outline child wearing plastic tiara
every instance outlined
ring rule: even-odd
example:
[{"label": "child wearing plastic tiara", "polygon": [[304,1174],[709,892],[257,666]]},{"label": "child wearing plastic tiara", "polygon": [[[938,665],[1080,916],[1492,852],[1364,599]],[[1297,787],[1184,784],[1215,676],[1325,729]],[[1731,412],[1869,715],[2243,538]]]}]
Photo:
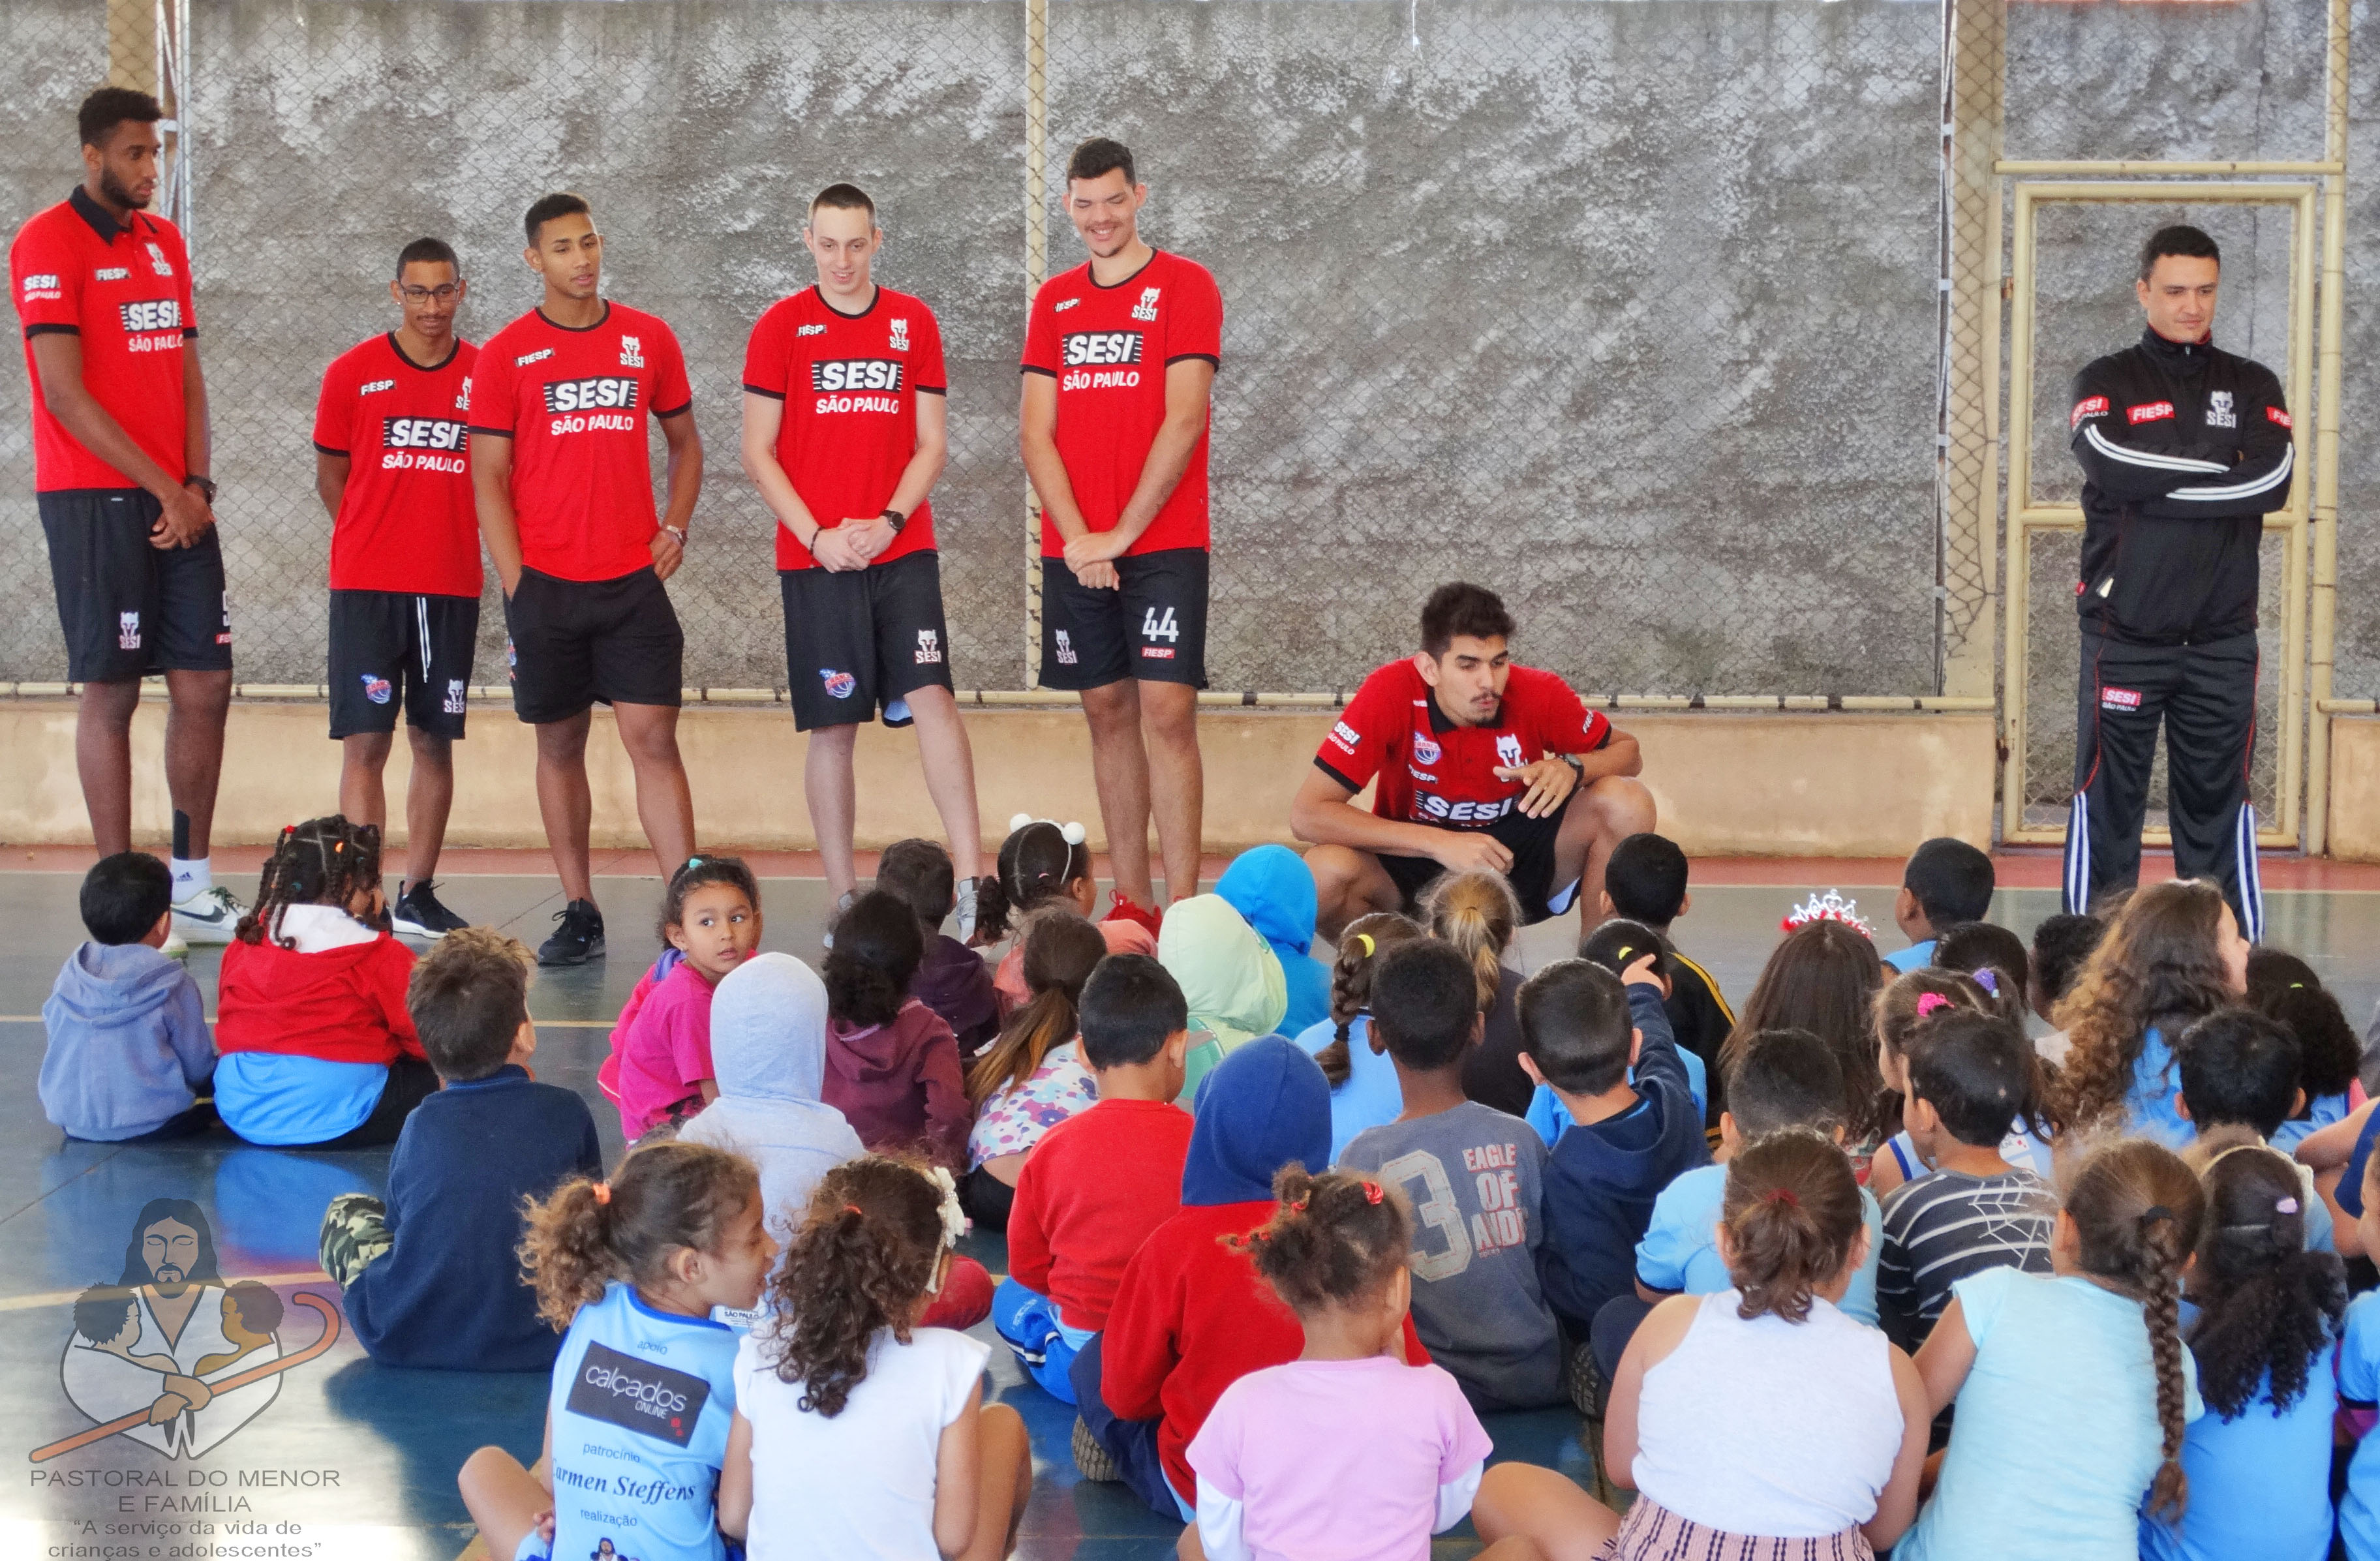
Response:
[{"label": "child wearing plastic tiara", "polygon": [[1786,935],[1768,958],[1739,1013],[1737,1026],[1721,1048],[1722,1071],[1729,1070],[1730,1053],[1743,1039],[1769,1029],[1803,1029],[1819,1037],[1832,1051],[1844,1078],[1845,1095],[1840,1120],[1855,1173],[1864,1181],[1876,1147],[1899,1128],[1880,1076],[1870,1023],[1870,1004],[1887,978],[1867,923],[1857,914],[1856,903],[1831,890],[1795,908],[1782,922]]},{"label": "child wearing plastic tiara", "polygon": [[795,1556],[875,1556],[890,1561],[996,1561],[1013,1549],[1015,1525],[1032,1488],[1027,1430],[1014,1408],[982,1404],[987,1345],[921,1321],[952,1273],[953,1247],[966,1226],[950,1174],[874,1156],[845,1163],[822,1178],[770,1290],[774,1318],[745,1339],[735,1356],[735,1413],[719,1484],[720,1529],[745,1541],[750,1561]]},{"label": "child wearing plastic tiara", "polygon": [[[1086,828],[1078,822],[1059,823],[1021,813],[1014,816],[998,856],[996,877],[978,881],[978,939],[990,943],[1022,933],[1025,921],[1043,906],[1063,906],[1088,919],[1097,897]],[[1030,998],[1022,973],[1022,938],[1018,936],[994,973],[1002,1023]],[[1113,916],[1097,924],[1111,953],[1156,954],[1156,935],[1139,922]]]},{"label": "child wearing plastic tiara", "polygon": [[407,1010],[407,987],[415,956],[383,929],[380,829],[333,816],[285,828],[261,874],[257,906],[240,920],[220,970],[216,1046],[222,1056],[213,1076],[217,1107],[225,1122],[250,1143],[285,1147],[345,1148],[393,1144],[412,1109],[439,1087]]},{"label": "child wearing plastic tiara", "polygon": [[[644,1561],[724,1561],[714,1499],[735,1404],[736,1333],[710,1318],[714,1308],[754,1309],[778,1248],[766,1233],[758,1177],[750,1162],[719,1148],[665,1141],[628,1154],[609,1182],[575,1179],[529,1209],[522,1261],[532,1272],[541,1314],[567,1333],[552,1374],[543,1458],[535,1475],[502,1447],[480,1447],[459,1473],[458,1488],[493,1557],[570,1557],[616,1554]],[[669,1420],[660,1422],[650,1406],[673,1405]]]},{"label": "child wearing plastic tiara", "polygon": [[657,933],[667,950],[638,984],[612,1033],[612,1053],[598,1072],[598,1084],[620,1107],[623,1136],[632,1142],[657,1126],[680,1124],[719,1095],[710,1052],[710,1011],[713,991],[722,978],[752,954],[761,937],[762,923],[756,878],[740,858],[716,855],[691,857],[674,876],[665,893]]},{"label": "child wearing plastic tiara", "polygon": [[1394,1120],[1402,1111],[1402,1098],[1393,1062],[1372,1032],[1369,1006],[1373,974],[1379,954],[1396,944],[1428,936],[1419,925],[1396,913],[1371,913],[1351,923],[1341,936],[1331,973],[1330,1016],[1293,1039],[1317,1061],[1331,1089],[1331,1161],[1334,1165],[1350,1142],[1362,1131]]},{"label": "child wearing plastic tiara", "polygon": [[[1492,1445],[1452,1376],[1435,1365],[1408,1366],[1400,1354],[1411,1289],[1411,1217],[1402,1195],[1371,1178],[1340,1171],[1315,1177],[1292,1165],[1274,1179],[1277,1208],[1269,1223],[1249,1236],[1229,1240],[1297,1316],[1305,1340],[1298,1359],[1244,1376],[1224,1390],[1186,1452],[1196,1481],[1196,1518],[1178,1547],[1185,1561],[1253,1561],[1258,1557],[1427,1555],[1430,1536],[1454,1527],[1469,1511]],[[1526,1539],[1482,1551],[1482,1556],[1514,1561],[1538,1554]]]}]

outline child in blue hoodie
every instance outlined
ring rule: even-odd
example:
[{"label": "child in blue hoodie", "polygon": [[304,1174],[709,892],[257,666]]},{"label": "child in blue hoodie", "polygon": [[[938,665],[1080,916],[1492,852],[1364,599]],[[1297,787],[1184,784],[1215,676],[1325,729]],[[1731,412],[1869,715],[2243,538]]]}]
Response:
[{"label": "child in blue hoodie", "polygon": [[1551,1087],[1572,1124],[1555,1141],[1545,1171],[1545,1240],[1538,1256],[1545,1298],[1576,1349],[1587,1340],[1596,1313],[1608,1300],[1633,1290],[1635,1246],[1645,1231],[1658,1193],[1680,1174],[1709,1162],[1701,1113],[1667,1018],[1654,950],[1629,964],[1622,977],[1587,960],[1564,960],[1542,968],[1521,987],[1516,1009],[1523,1039],[1522,1066],[1536,1083]]},{"label": "child in blue hoodie", "polygon": [[172,883],[164,864],[145,853],[127,852],[105,857],[91,868],[81,886],[79,910],[91,938],[76,949],[62,968],[42,1010],[48,1039],[37,1087],[47,1119],[72,1138],[107,1142],[172,1139],[201,1131],[215,1121],[213,1106],[198,1098],[209,1090],[216,1058],[198,986],[182,964],[159,951],[170,932]]}]

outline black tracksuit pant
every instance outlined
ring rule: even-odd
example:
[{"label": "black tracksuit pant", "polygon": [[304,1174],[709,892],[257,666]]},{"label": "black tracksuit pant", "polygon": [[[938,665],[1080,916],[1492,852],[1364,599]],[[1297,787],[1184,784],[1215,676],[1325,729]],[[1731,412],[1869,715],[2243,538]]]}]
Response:
[{"label": "black tracksuit pant", "polygon": [[2144,646],[2103,636],[2087,621],[2082,628],[2075,792],[2065,847],[2064,904],[2069,913],[2087,911],[2103,894],[2137,886],[2143,817],[2159,725],[2166,732],[2168,765],[2168,809],[2177,876],[2210,878],[2220,885],[2246,938],[2260,940],[2265,913],[2256,859],[2257,818],[2250,798],[2250,771],[2255,740],[2258,641],[2252,633],[2190,645]]}]

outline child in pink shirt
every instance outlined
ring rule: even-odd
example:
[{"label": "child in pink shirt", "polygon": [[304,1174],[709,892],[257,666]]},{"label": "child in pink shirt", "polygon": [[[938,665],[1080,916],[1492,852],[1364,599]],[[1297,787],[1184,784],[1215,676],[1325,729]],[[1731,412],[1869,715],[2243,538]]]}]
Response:
[{"label": "child in pink shirt", "polygon": [[612,1053],[599,1071],[598,1083],[620,1108],[623,1133],[631,1143],[658,1125],[685,1121],[717,1096],[710,1045],[710,1012],[714,987],[724,975],[750,956],[759,941],[762,923],[756,879],[742,860],[729,855],[690,858],[671,881],[662,911],[660,933],[669,949],[639,982],[611,1034]]}]

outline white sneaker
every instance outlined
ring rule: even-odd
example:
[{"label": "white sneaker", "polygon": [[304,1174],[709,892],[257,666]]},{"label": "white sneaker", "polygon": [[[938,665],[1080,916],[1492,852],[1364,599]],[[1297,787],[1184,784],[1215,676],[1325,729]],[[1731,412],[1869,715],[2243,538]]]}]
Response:
[{"label": "white sneaker", "polygon": [[159,947],[159,951],[169,959],[187,960],[190,951],[189,943],[169,926],[168,936]]},{"label": "white sneaker", "polygon": [[228,888],[217,885],[173,903],[172,931],[191,944],[224,945],[233,941],[237,926],[247,911]]},{"label": "white sneaker", "polygon": [[957,882],[954,893],[954,911],[958,930],[958,941],[973,947],[979,918],[978,899],[979,878],[969,877]]},{"label": "white sneaker", "polygon": [[858,892],[855,890],[846,891],[838,898],[829,916],[827,928],[822,937],[822,948],[830,952],[834,945],[833,926],[856,901]]}]

